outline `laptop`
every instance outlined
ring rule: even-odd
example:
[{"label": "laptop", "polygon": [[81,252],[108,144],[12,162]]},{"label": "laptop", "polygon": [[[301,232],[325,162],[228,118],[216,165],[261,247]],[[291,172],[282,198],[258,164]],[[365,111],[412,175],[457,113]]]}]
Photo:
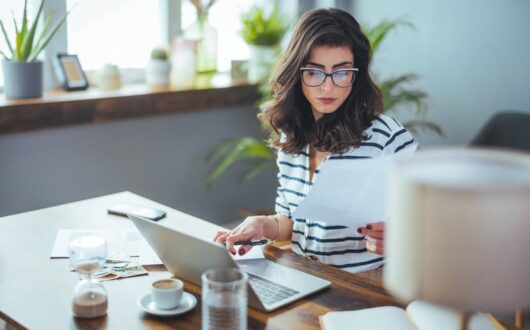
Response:
[{"label": "laptop", "polygon": [[208,269],[217,268],[238,268],[248,274],[248,302],[250,306],[261,311],[270,312],[330,286],[331,282],[314,276],[273,262],[265,259],[252,259],[235,261],[224,246],[217,243],[189,235],[163,225],[164,220],[157,222],[129,214],[129,218],[134,224],[162,261],[170,273],[177,277],[201,286],[201,274]]}]

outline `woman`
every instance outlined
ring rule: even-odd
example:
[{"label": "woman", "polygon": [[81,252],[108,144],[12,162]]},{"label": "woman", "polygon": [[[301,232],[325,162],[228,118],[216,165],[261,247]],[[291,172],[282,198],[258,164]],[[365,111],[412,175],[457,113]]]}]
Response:
[{"label": "woman", "polygon": [[[226,244],[231,253],[236,254],[234,242],[253,239],[291,240],[294,252],[352,272],[363,271],[379,267],[383,262],[382,254],[384,238],[384,223],[375,223],[359,229],[335,225],[332,219],[327,222],[314,221],[310,219],[292,219],[291,214],[310,191],[313,183],[318,179],[319,167],[325,161],[351,162],[359,158],[371,158],[394,153],[407,148],[415,148],[417,144],[405,128],[395,120],[382,114],[382,94],[369,76],[370,45],[356,20],[347,12],[337,9],[318,9],[307,13],[299,20],[287,49],[276,66],[271,79],[274,99],[260,117],[272,129],[271,143],[278,151],[277,160],[279,185],[274,216],[250,216],[231,232],[218,232],[213,240]],[[252,246],[238,246],[238,254],[245,254]]]}]

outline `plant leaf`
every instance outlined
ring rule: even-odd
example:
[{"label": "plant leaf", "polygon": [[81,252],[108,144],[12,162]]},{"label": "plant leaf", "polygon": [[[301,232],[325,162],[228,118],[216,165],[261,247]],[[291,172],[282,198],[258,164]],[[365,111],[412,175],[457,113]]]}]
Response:
[{"label": "plant leaf", "polygon": [[409,83],[413,81],[418,79],[418,76],[414,74],[406,74],[393,78],[387,79],[379,83],[379,87],[383,89],[386,89],[391,90],[404,83]]},{"label": "plant leaf", "polygon": [[[246,137],[230,140],[227,144],[220,145],[214,153],[208,153],[211,155],[216,154],[222,158],[220,160],[215,166],[213,170],[209,174],[207,180],[207,186],[211,187],[218,177],[222,174],[231,166],[236,162],[242,159],[265,159],[274,160],[274,152],[267,146],[265,142],[252,138]],[[219,152],[220,149],[222,153]]]},{"label": "plant leaf", "polygon": [[54,35],[64,23],[65,22],[67,17],[71,10],[70,10],[62,16],[60,20],[56,22],[56,23],[49,33],[48,33],[46,37],[43,38],[43,41],[41,45],[32,52],[30,57],[29,60],[32,61],[36,58],[41,51],[45,48],[51,39]]},{"label": "plant leaf", "polygon": [[427,98],[427,94],[425,92],[418,90],[402,90],[395,94],[385,95],[383,102],[383,106],[386,111],[392,111],[399,106],[410,104],[414,104],[417,114],[421,114],[425,112],[425,99]]},{"label": "plant leaf", "polygon": [[23,35],[23,38],[21,48],[21,52],[22,60],[27,60],[31,52],[35,33],[43,7],[45,0],[41,0],[41,1],[37,14],[33,23],[29,31]]},{"label": "plant leaf", "polygon": [[9,58],[4,52],[0,50],[0,55],[4,56],[6,59],[10,59]]},{"label": "plant leaf", "polygon": [[405,127],[412,132],[417,134],[421,131],[431,131],[435,133],[440,136],[444,137],[445,136],[441,127],[433,122],[424,120],[411,120],[404,123]]},{"label": "plant leaf", "polygon": [[418,114],[423,114],[426,110],[426,102],[428,95],[421,90],[409,89],[401,86],[404,84],[409,83],[419,78],[414,74],[406,74],[400,76],[382,81],[378,84],[382,93],[383,99],[383,105],[384,111],[394,111],[396,107],[408,104],[413,104],[415,107],[415,112]]},{"label": "plant leaf", "polygon": [[264,170],[268,168],[274,168],[275,163],[273,159],[264,159],[259,162],[246,171],[240,178],[240,182],[245,182],[250,180]]},{"label": "plant leaf", "polygon": [[28,20],[27,17],[27,0],[25,0],[24,3],[23,15],[22,22],[21,32],[22,36],[26,35],[27,31]]},{"label": "plant leaf", "polygon": [[39,48],[41,48],[42,43],[44,39],[44,37],[47,32],[52,19],[55,15],[55,12],[51,12],[46,18],[41,32],[37,41],[34,45],[32,50],[28,58],[36,58],[36,53]]},{"label": "plant leaf", "polygon": [[[2,21],[0,19],[0,27],[2,31],[4,37],[6,41],[6,43],[11,54],[11,57],[14,57],[14,53],[12,45],[7,35],[7,33],[4,26]],[[3,55],[7,58],[8,58],[5,54]]]},{"label": "plant leaf", "polygon": [[205,157],[205,160],[208,161],[219,156],[227,153],[229,149],[233,148],[233,146],[236,140],[239,140],[239,138],[237,139],[231,139],[225,142],[219,144],[215,146],[210,150],[209,151]]},{"label": "plant leaf", "polygon": [[371,27],[363,27],[364,32],[368,39],[371,47],[372,53],[376,52],[379,46],[379,45],[386,36],[397,24],[397,22],[387,20],[383,20],[383,21],[379,23],[375,26],[370,28]]},{"label": "plant leaf", "polygon": [[279,43],[290,25],[284,17],[279,16],[278,11],[278,2],[274,1],[271,14],[267,17],[264,16],[264,8],[255,6],[247,12],[241,15],[242,26],[241,35],[246,43],[251,45],[274,46]]},{"label": "plant leaf", "polygon": [[15,60],[20,60],[22,56],[21,47],[23,38],[21,32],[18,30],[18,26],[16,21],[14,12],[12,12],[13,17],[13,21],[15,29]]}]

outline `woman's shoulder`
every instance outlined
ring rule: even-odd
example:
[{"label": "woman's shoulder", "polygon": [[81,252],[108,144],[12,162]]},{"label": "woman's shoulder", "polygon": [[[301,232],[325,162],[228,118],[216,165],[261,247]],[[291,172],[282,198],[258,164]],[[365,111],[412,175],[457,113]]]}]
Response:
[{"label": "woman's shoulder", "polygon": [[390,135],[394,132],[398,131],[402,129],[406,129],[399,121],[394,118],[384,114],[379,114],[381,115],[376,116],[369,127],[366,131],[369,132],[383,132]]},{"label": "woman's shoulder", "polygon": [[370,126],[364,131],[364,143],[371,143],[376,144],[381,147],[383,153],[394,153],[406,148],[411,147],[415,148],[417,144],[414,138],[408,130],[396,119],[387,115],[380,114],[372,121]]}]

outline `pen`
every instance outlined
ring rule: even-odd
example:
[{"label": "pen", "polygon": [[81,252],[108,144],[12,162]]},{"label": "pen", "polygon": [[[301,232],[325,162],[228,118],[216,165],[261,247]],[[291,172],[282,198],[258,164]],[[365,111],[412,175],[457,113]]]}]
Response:
[{"label": "pen", "polygon": [[236,245],[249,245],[251,246],[268,244],[269,243],[273,241],[267,239],[263,239],[261,240],[250,240],[238,241],[233,244]]},{"label": "pen", "polygon": [[233,244],[236,245],[249,245],[253,246],[258,245],[263,245],[272,242],[272,241],[267,239],[264,239],[260,240],[250,240],[238,241]]}]

